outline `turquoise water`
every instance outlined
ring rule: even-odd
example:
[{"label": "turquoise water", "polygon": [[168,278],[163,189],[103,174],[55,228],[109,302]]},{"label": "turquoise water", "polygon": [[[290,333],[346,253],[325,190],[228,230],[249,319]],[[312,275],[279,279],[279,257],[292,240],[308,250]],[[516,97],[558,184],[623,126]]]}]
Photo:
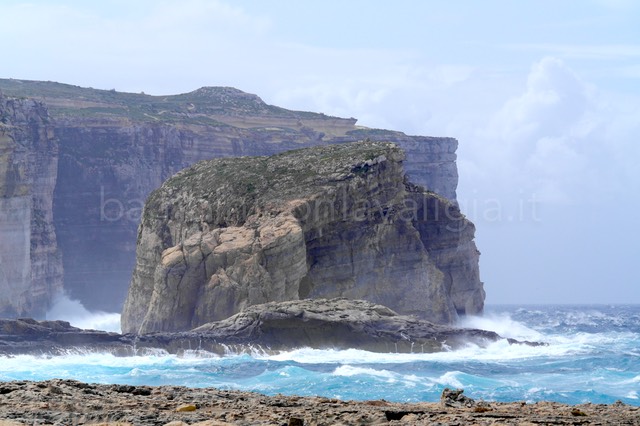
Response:
[{"label": "turquoise water", "polygon": [[495,306],[488,308],[484,317],[467,319],[463,325],[493,330],[507,337],[548,342],[549,346],[533,347],[497,342],[486,348],[471,345],[463,349],[433,354],[379,354],[355,350],[342,351],[302,349],[271,356],[265,354],[214,356],[210,354],[193,352],[180,357],[159,352],[153,356],[117,357],[110,354],[78,353],[52,357],[20,356],[0,359],[0,380],[41,380],[53,378],[71,378],[88,382],[157,385],[179,385],[256,391],[267,394],[314,395],[357,400],[381,399],[404,402],[437,401],[444,387],[464,388],[467,396],[492,401],[529,401],[550,400],[573,404],[586,402],[612,403],[618,400],[640,406],[640,306]]}]

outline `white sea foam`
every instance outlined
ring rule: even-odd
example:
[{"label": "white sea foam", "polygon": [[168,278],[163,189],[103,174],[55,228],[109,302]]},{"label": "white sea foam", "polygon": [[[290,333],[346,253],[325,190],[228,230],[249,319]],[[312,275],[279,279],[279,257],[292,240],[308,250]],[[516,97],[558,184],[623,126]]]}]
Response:
[{"label": "white sea foam", "polygon": [[291,361],[303,364],[330,364],[334,363],[355,365],[364,364],[406,363],[420,361],[430,361],[448,363],[471,361],[490,361],[513,360],[552,356],[559,357],[569,354],[574,354],[580,351],[586,352],[590,349],[585,345],[570,339],[563,342],[553,343],[547,346],[535,346],[510,344],[505,340],[500,340],[483,347],[471,344],[463,348],[452,351],[429,353],[377,353],[354,349],[344,350],[323,350],[306,348],[281,353],[263,358],[275,361]]},{"label": "white sea foam", "polygon": [[342,365],[334,370],[331,374],[335,376],[348,377],[365,376],[372,377],[383,381],[387,383],[400,383],[404,386],[409,387],[414,387],[419,384],[424,384],[424,380],[414,374],[402,374],[390,371],[384,369],[380,370],[372,368],[352,366],[353,365]]},{"label": "white sea foam", "polygon": [[[140,384],[172,384],[196,387],[208,386],[276,393],[322,395],[352,399],[370,399],[383,398],[396,401],[438,400],[443,386],[464,388],[470,396],[490,400],[520,400],[535,401],[546,399],[581,402],[588,398],[595,402],[612,402],[618,399],[635,405],[640,399],[637,340],[640,336],[633,327],[582,329],[562,326],[549,328],[549,321],[566,315],[554,310],[552,315],[527,315],[533,311],[517,312],[513,315],[532,319],[530,328],[506,315],[489,316],[481,321],[469,319],[468,326],[492,329],[503,335],[524,340],[537,340],[548,342],[548,346],[511,345],[504,339],[482,347],[470,344],[454,351],[422,354],[418,346],[415,353],[377,353],[358,350],[329,350],[301,349],[270,355],[258,350],[253,353],[235,354],[231,349],[227,355],[221,356],[195,350],[178,356],[159,351],[152,353],[140,351],[136,357],[119,357],[113,354],[73,350],[62,356],[44,356],[22,355],[11,357],[0,357],[0,380],[42,380],[55,377],[75,379],[92,382]],[[593,318],[612,324],[606,317],[596,314]]]},{"label": "white sea foam", "polygon": [[544,339],[544,336],[539,332],[519,322],[514,320],[505,312],[500,314],[488,314],[484,316],[469,316],[462,318],[457,325],[466,328],[474,328],[496,332],[501,336],[507,338],[512,338],[520,340],[532,340],[539,341]]},{"label": "white sea foam", "polygon": [[360,375],[372,376],[385,379],[389,381],[396,381],[398,375],[386,370],[378,370],[370,368],[354,367],[349,365],[345,365],[337,368],[333,373],[334,375],[341,376],[350,377]]},{"label": "white sea foam", "polygon": [[631,379],[627,380],[621,382],[621,384],[629,384],[640,383],[640,375],[638,375]]},{"label": "white sea foam", "polygon": [[113,368],[130,368],[174,365],[182,368],[187,366],[204,364],[208,363],[208,358],[196,357],[181,357],[162,351],[155,355],[122,357],[108,353],[98,353],[94,352],[80,353],[72,353],[65,355],[54,356],[20,355],[2,358],[2,371],[27,371],[65,369],[73,369],[79,366]]},{"label": "white sea foam", "polygon": [[45,317],[50,320],[60,320],[67,321],[72,325],[84,329],[102,330],[112,332],[120,332],[120,313],[92,312],[85,308],[80,301],[71,299],[66,294],[60,294],[55,298],[51,307]]},{"label": "white sea foam", "polygon": [[458,371],[450,371],[433,380],[433,381],[437,383],[445,386],[449,386],[457,388],[463,388],[464,386],[462,382],[460,381],[459,376],[463,374],[462,372]]}]

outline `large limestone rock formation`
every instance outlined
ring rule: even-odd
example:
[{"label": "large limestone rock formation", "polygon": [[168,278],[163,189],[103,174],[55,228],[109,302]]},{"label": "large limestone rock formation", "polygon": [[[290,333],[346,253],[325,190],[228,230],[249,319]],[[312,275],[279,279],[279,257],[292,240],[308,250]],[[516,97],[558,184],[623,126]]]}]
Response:
[{"label": "large limestone rock formation", "polygon": [[58,147],[46,109],[41,103],[30,100],[9,99],[0,93],[0,316],[43,315],[53,295],[62,289],[62,267],[52,217],[52,203],[57,169]]},{"label": "large limestone rock formation", "polygon": [[[148,195],[170,176],[202,159],[250,155],[271,155],[288,150],[317,145],[336,144],[365,139],[391,141],[401,147],[408,155],[403,167],[412,181],[451,200],[455,200],[457,181],[456,156],[457,140],[450,138],[408,136],[403,133],[357,126],[355,118],[345,119],[307,112],[292,111],[266,104],[258,97],[232,88],[206,87],[182,95],[158,96],[92,89],[50,82],[0,79],[0,89],[9,96],[43,101],[49,111],[47,127],[55,136],[46,155],[47,166],[38,167],[38,176],[43,188],[54,188],[52,205],[43,202],[43,233],[33,232],[34,241],[41,239],[50,262],[37,261],[52,284],[63,273],[65,291],[91,309],[121,311],[135,263],[136,237],[142,208]],[[16,220],[23,224],[30,222],[30,203],[19,204],[13,196],[13,204],[2,212],[13,212],[11,217],[0,218],[0,227],[15,229],[14,242],[20,226],[12,225]],[[460,266],[462,270],[451,267],[452,278],[445,274],[446,286],[462,282],[455,274],[478,275],[478,268],[471,257]],[[448,245],[440,250],[439,256],[454,260],[457,253],[476,253],[463,246]],[[31,309],[21,310],[21,315],[40,316],[47,308],[38,302]],[[32,170],[26,155],[14,156],[12,161],[18,168]],[[14,249],[17,243],[2,245],[6,256],[18,256],[27,252]],[[26,145],[36,144],[35,139],[23,140]],[[458,309],[465,309],[461,300],[455,303]],[[34,283],[33,294],[43,291],[36,289],[40,284]],[[457,288],[454,293],[464,294],[465,288]],[[19,242],[25,250],[27,238]],[[62,271],[59,258],[53,259],[62,253]],[[26,270],[20,269],[23,278]]]},{"label": "large limestone rock formation", "polygon": [[149,196],[138,235],[136,266],[122,316],[123,331],[137,333],[187,330],[209,322],[226,318],[248,306],[267,302],[314,298],[347,297],[385,305],[402,314],[411,314],[440,323],[452,323],[460,312],[479,313],[483,308],[484,292],[477,273],[477,251],[473,242],[474,228],[448,199],[407,182],[403,168],[404,153],[390,143],[359,142],[297,150],[269,157],[250,157],[204,161],[175,175]]}]

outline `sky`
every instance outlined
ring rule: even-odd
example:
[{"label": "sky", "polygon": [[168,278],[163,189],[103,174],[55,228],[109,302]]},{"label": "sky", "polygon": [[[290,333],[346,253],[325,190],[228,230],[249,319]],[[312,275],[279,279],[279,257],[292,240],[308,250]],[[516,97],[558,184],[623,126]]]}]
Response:
[{"label": "sky", "polygon": [[459,202],[466,215],[474,221],[488,303],[640,303],[640,281],[638,277],[640,184],[640,2],[633,0],[565,0],[347,1],[181,0],[23,1],[1,0],[0,5],[0,78],[47,80],[82,86],[161,95],[189,92],[203,86],[231,86],[260,96],[265,102],[287,108],[357,118],[360,125],[396,130],[415,135],[446,136],[458,138]]}]

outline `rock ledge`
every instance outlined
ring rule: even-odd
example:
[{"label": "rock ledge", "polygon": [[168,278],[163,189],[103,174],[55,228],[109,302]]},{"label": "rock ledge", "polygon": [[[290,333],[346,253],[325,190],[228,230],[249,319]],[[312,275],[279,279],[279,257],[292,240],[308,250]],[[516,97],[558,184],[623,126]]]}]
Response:
[{"label": "rock ledge", "polygon": [[[29,319],[9,320],[0,320],[0,354],[17,354],[21,353],[50,354],[91,351],[110,352],[119,355],[142,355],[159,350],[180,354],[190,351],[201,350],[219,354],[253,352],[257,350],[272,353],[306,347],[321,349],[348,349],[352,348],[377,352],[434,352],[453,349],[469,344],[483,346],[502,338],[494,332],[439,325],[413,317],[400,315],[383,306],[360,300],[336,299],[320,299],[277,302],[251,306],[242,312],[224,320],[207,324],[190,331],[170,333],[160,332],[141,335],[109,333],[100,331],[78,329],[63,321],[37,321]],[[509,343],[539,344],[509,340]]]}]

